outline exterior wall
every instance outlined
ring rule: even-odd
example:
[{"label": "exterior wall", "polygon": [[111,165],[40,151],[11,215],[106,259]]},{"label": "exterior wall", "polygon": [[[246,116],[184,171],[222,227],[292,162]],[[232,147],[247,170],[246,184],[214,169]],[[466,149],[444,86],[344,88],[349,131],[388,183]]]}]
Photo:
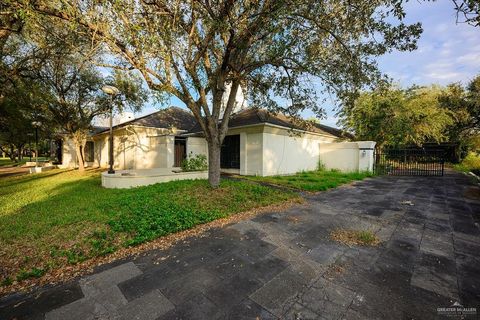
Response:
[{"label": "exterior wall", "polygon": [[246,133],[245,136],[245,140],[244,144],[240,143],[241,147],[244,146],[244,148],[240,150],[240,157],[242,160],[242,154],[244,159],[244,165],[242,168],[242,162],[240,165],[240,173],[246,175],[263,175],[263,133]]},{"label": "exterior wall", "polygon": [[[320,161],[329,169],[338,169],[344,171],[373,170],[373,154],[374,142],[346,142],[336,143],[337,137],[330,135],[324,135],[301,132],[293,132],[287,129],[271,125],[257,125],[255,126],[229,129],[228,135],[240,134],[240,169],[237,173],[244,175],[259,175],[263,176],[292,174],[304,170],[316,170]],[[174,164],[174,136],[169,131],[162,129],[139,127],[126,127],[114,132],[114,168],[119,170],[132,169],[172,168]],[[94,137],[94,162],[86,165],[93,166],[108,167],[108,132]],[[208,149],[206,139],[199,137],[187,137],[187,154],[204,154],[208,156]],[[65,138],[63,146],[63,167],[77,167],[76,156],[73,141]]]},{"label": "exterior wall", "polygon": [[[114,131],[114,169],[139,169],[162,168],[171,168],[174,164],[174,135],[168,135],[169,132],[164,129],[137,127],[128,127]],[[94,145],[94,157],[95,161],[91,163],[87,163],[87,166],[108,167],[109,157],[108,153],[109,149],[108,136],[108,132],[93,137]],[[62,167],[77,167],[75,148],[72,139],[64,138]]]},{"label": "exterior wall", "polygon": [[302,133],[292,133],[285,129],[266,127],[263,137],[263,167],[262,176],[276,175],[293,174],[300,171],[307,170],[305,171],[318,169],[320,149],[320,143],[332,143],[337,137]]},{"label": "exterior wall", "polygon": [[[174,159],[174,136],[166,135],[165,130],[159,129],[136,127],[127,127],[114,133],[114,169],[139,169],[162,168],[168,168],[173,167]],[[95,142],[102,146],[99,152],[99,156],[101,160],[100,167],[108,167],[108,134],[104,134],[96,137]]]},{"label": "exterior wall", "polygon": [[373,151],[376,143],[372,141],[362,141],[360,142],[350,142],[332,143],[320,144],[320,160],[326,169],[336,169],[347,172],[358,171],[373,171]]},{"label": "exterior wall", "polygon": [[208,159],[208,150],[207,143],[205,139],[201,137],[188,137],[187,140],[186,144],[186,148],[187,156],[191,154],[196,155],[202,154],[207,156]]},{"label": "exterior wall", "polygon": [[72,139],[68,138],[64,138],[62,146],[62,165],[60,165],[64,168],[73,168],[77,166],[76,154],[75,145]]},{"label": "exterior wall", "polygon": [[[63,140],[62,151],[62,164],[58,166],[61,168],[74,168],[78,167],[77,156],[75,145],[72,139],[67,137],[66,136]],[[98,166],[96,162],[92,162],[87,162],[86,165],[87,167]]]}]

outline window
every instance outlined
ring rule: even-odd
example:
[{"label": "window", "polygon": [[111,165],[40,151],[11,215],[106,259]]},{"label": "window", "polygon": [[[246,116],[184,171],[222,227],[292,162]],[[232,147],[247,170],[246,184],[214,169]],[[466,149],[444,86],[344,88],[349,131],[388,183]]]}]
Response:
[{"label": "window", "polygon": [[231,135],[225,137],[223,143],[221,147],[221,168],[227,169],[231,168],[236,169],[240,169],[240,135]]},{"label": "window", "polygon": [[94,160],[94,142],[92,141],[87,141],[85,146],[84,149],[84,158],[86,162],[93,162]]}]

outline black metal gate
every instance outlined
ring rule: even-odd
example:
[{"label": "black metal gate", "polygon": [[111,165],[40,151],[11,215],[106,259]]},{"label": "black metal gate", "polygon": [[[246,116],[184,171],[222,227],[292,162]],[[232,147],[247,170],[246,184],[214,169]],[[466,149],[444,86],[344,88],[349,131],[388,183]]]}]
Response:
[{"label": "black metal gate", "polygon": [[380,174],[402,176],[443,176],[444,172],[444,164],[445,154],[443,150],[402,149],[387,149],[375,153],[375,163],[374,170],[376,174]]}]

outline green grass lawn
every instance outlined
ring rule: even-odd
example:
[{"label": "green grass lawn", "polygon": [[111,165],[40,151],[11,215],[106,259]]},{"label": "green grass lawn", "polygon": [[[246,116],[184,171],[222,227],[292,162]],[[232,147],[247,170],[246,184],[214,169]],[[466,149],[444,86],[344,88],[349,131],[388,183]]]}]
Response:
[{"label": "green grass lawn", "polygon": [[92,171],[81,174],[76,171],[56,170],[41,174],[12,177],[0,179],[0,259],[2,266],[0,270],[0,280],[5,286],[17,280],[40,276],[48,270],[83,261],[92,257],[104,255],[123,247],[136,245],[175,232],[217,219],[254,208],[282,202],[297,197],[294,193],[285,192],[247,182],[225,180],[217,190],[211,190],[206,180],[178,181],[131,189],[105,189],[101,187],[99,171]]},{"label": "green grass lawn", "polygon": [[337,187],[337,186],[357,180],[361,180],[374,175],[372,173],[364,172],[357,172],[345,173],[333,170],[330,171],[324,170],[316,171],[301,172],[294,175],[282,176],[274,176],[264,177],[252,176],[247,178],[254,181],[265,182],[272,184],[278,185],[311,192],[322,191]]}]

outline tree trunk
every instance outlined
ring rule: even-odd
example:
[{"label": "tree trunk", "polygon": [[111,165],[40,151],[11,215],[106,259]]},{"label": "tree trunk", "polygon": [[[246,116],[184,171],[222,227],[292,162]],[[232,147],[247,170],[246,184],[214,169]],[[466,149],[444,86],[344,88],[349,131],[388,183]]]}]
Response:
[{"label": "tree trunk", "polygon": [[10,147],[10,154],[9,156],[12,161],[17,162],[18,162],[16,157],[15,154],[15,148],[13,144],[11,144]]},{"label": "tree trunk", "polygon": [[84,131],[80,130],[75,132],[71,135],[73,141],[74,141],[77,158],[79,171],[82,172],[85,170],[84,153],[84,148],[86,143],[87,133]]},{"label": "tree trunk", "polygon": [[80,172],[83,172],[85,169],[83,158],[82,145],[76,142],[75,141],[76,152],[78,164],[78,168]]},{"label": "tree trunk", "polygon": [[220,155],[221,147],[220,143],[218,143],[217,139],[213,139],[213,141],[208,141],[208,153],[209,157],[208,160],[208,177],[209,183],[212,188],[217,188],[220,183]]}]

